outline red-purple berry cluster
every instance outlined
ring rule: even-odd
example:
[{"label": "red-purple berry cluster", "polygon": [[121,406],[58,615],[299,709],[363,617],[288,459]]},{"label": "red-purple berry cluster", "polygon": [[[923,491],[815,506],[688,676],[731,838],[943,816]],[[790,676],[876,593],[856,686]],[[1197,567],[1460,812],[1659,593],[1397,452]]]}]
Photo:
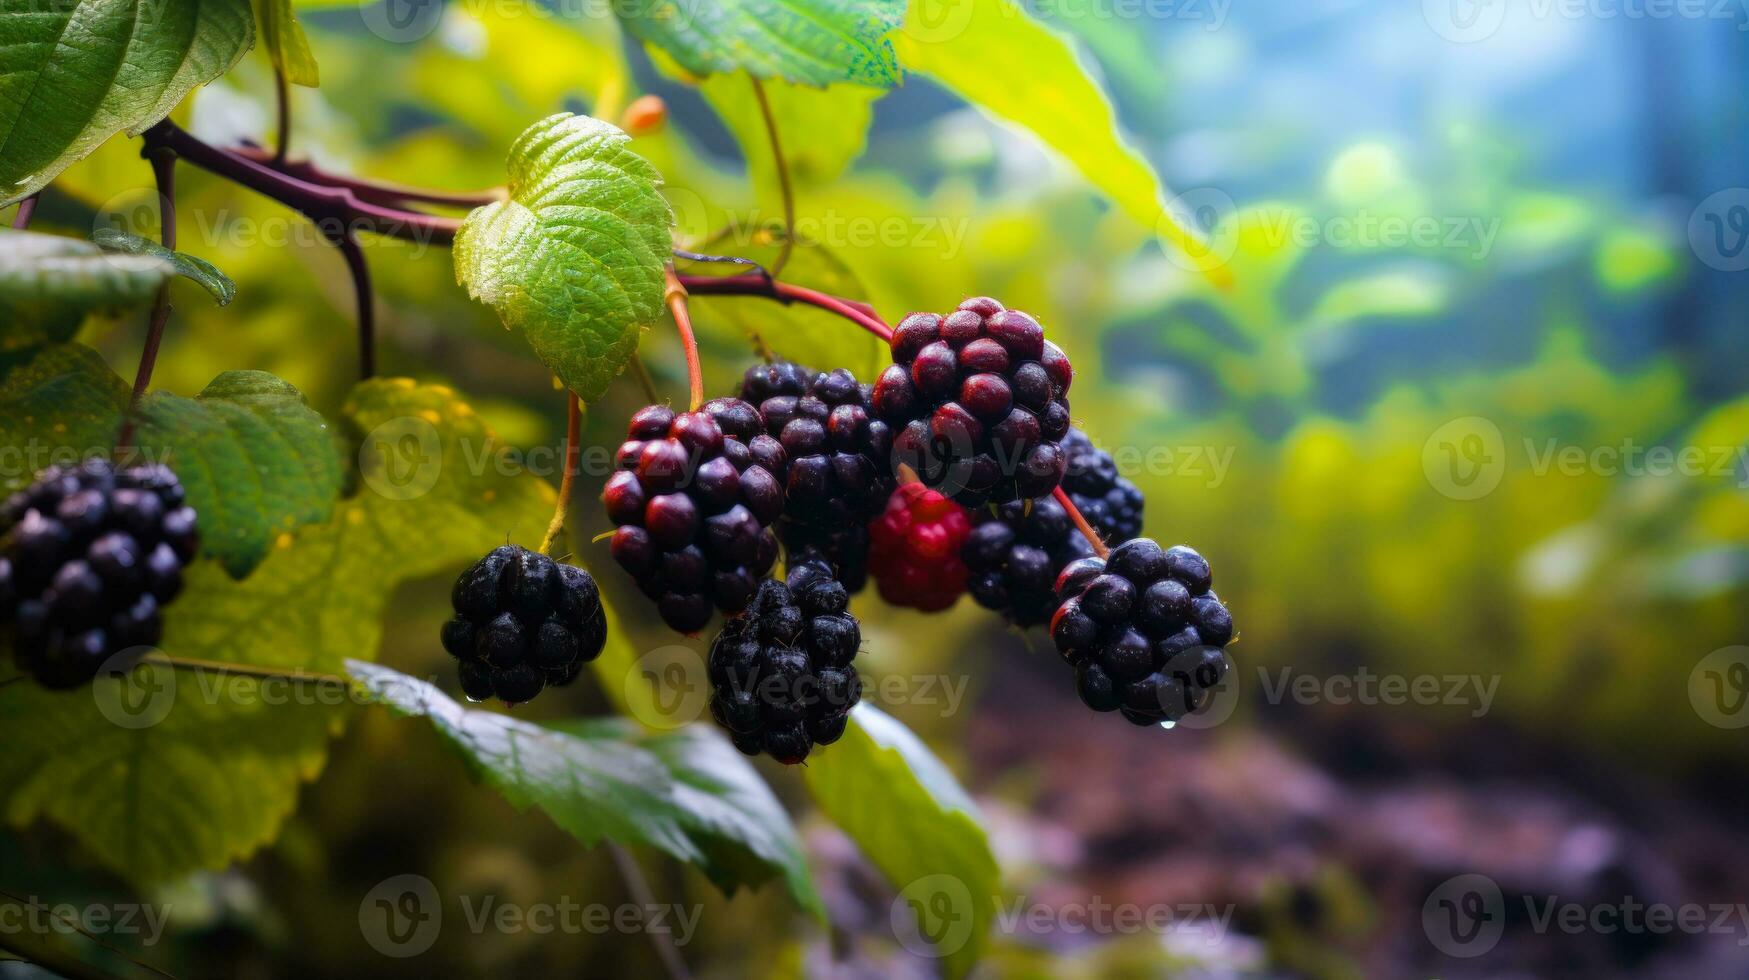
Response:
[{"label": "red-purple berry cluster", "polygon": [[1069,360],[1033,317],[984,296],[966,300],[948,316],[914,312],[897,326],[890,341],[893,364],[882,373],[873,390],[872,405],[877,415],[898,430],[893,442],[896,460],[910,467],[925,484],[968,506],[1047,496],[1060,484],[1068,461],[1060,443],[1071,427],[1067,394],[1074,374]]}]

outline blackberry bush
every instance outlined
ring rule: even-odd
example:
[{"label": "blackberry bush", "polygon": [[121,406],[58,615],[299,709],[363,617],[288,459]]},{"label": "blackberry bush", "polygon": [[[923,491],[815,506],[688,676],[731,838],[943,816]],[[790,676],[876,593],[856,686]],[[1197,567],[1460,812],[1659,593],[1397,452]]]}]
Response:
[{"label": "blackberry bush", "polygon": [[889,500],[884,514],[869,526],[869,572],[875,579],[883,601],[932,613],[950,607],[966,590],[968,570],[961,558],[961,549],[972,530],[972,519],[966,510],[945,496],[916,482],[899,487]]},{"label": "blackberry bush", "polygon": [[1210,564],[1194,550],[1180,545],[1166,550],[1150,539],[1136,538],[1112,550],[1107,559],[1084,558],[1065,567],[1055,586],[1061,604],[1051,620],[1051,634],[1060,653],[1076,669],[1079,697],[1096,711],[1118,711],[1137,726],[1177,720],[1203,704],[1228,667],[1223,649],[1234,635],[1231,614],[1211,589]]},{"label": "blackberry bush", "polygon": [[174,472],[159,464],[115,470],[108,460],[93,458],[71,468],[53,467],[42,472],[33,484],[11,497],[0,512],[0,626],[11,626],[19,666],[47,688],[71,689],[89,682],[112,655],[130,648],[155,645],[161,637],[161,609],[181,592],[183,567],[195,556],[199,541],[197,519]]},{"label": "blackberry bush", "polygon": [[862,640],[858,621],[847,612],[849,593],[823,561],[806,561],[792,568],[785,582],[766,580],[743,616],[729,620],[711,646],[708,668],[713,690],[710,711],[740,751],[753,756],[763,751],[785,765],[802,762],[814,746],[833,743],[843,734],[850,711],[860,697],[860,682],[852,663]]},{"label": "blackberry bush", "polygon": [[778,542],[767,529],[783,512],[784,494],[777,474],[785,470],[785,453],[777,440],[764,433],[764,423],[755,407],[737,399],[716,399],[695,412],[679,413],[660,405],[643,408],[630,421],[627,440],[617,452],[618,471],[608,480],[603,498],[608,517],[618,526],[611,541],[611,554],[656,604],[665,623],[679,631],[692,634],[708,623],[714,608],[730,614],[744,609],[778,555]]},{"label": "blackberry bush", "polygon": [[871,401],[876,414],[895,428],[894,459],[912,468],[923,482],[969,507],[1048,495],[1060,484],[1068,459],[1060,443],[1071,425],[1067,397],[1073,374],[1068,357],[1049,341],[1035,319],[985,296],[966,300],[947,316],[917,312],[906,317],[892,333],[891,350],[894,363],[885,370],[874,387]]},{"label": "blackberry bush", "polygon": [[776,529],[793,563],[817,557],[830,563],[852,594],[860,590],[866,579],[867,521],[881,513],[896,484],[892,475],[892,430],[885,422],[872,416],[870,389],[843,368],[821,374],[788,362],[753,366],[744,375],[740,397],[758,408],[768,434],[780,442],[788,464],[781,475],[785,490],[785,511]]},{"label": "blackberry bush", "polygon": [[452,590],[452,604],[456,616],[445,624],[440,635],[444,648],[459,661],[459,679],[464,695],[477,702],[496,697],[510,705],[531,700],[547,685],[566,686],[603,651],[607,636],[606,620],[595,581],[585,570],[518,546],[505,545],[487,554],[459,576]]}]

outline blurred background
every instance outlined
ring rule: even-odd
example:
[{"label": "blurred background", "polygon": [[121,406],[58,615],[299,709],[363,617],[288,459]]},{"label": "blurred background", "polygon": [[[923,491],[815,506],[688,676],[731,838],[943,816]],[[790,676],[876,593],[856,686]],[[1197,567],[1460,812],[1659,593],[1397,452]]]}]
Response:
[{"label": "blurred background", "polygon": [[[837,91],[810,116],[809,93],[783,91],[801,241],[786,277],[869,300],[889,319],[985,293],[1035,314],[1076,362],[1075,419],[1147,494],[1147,533],[1205,553],[1242,633],[1221,698],[1178,731],[1141,730],[1084,709],[1046,636],[1010,630],[966,599],[935,619],[861,599],[869,699],[925,737],[982,807],[1012,899],[982,970],[989,976],[1742,976],[1749,972],[1749,814],[1744,741],[1749,719],[1749,52],[1744,4],[1158,0],[1041,0],[1029,10],[1070,36],[1109,92],[1123,126],[1237,283],[1220,289],[1036,142],[917,76],[888,94]],[[611,861],[478,786],[426,728],[358,711],[278,842],[237,867],[166,888],[178,921],[151,961],[178,975],[651,975],[659,966],[643,936],[447,931],[425,958],[378,958],[357,930],[358,899],[385,877],[417,871],[461,892],[532,902],[622,895]],[[604,16],[570,7],[452,2],[416,44],[384,40],[352,6],[299,8],[324,73],[320,90],[296,90],[295,148],[336,169],[463,190],[502,183],[504,150],[529,122],[562,108],[614,118],[640,93],[663,97],[668,118],[639,132],[634,147],[665,173],[684,237],[707,249],[770,259],[778,197],[744,78],[687,86]],[[352,383],[353,299],[340,257],[278,206],[184,167],[181,242],[240,283],[232,307],[180,306],[156,383],[188,395],[231,366],[273,370],[332,413]],[[760,762],[801,825],[834,925],[823,932],[774,888],[726,899],[695,872],[645,856],[659,900],[703,907],[682,953],[694,975],[935,976],[937,965],[894,938],[892,892],[832,825],[810,811],[798,777]],[[450,382],[515,446],[561,446],[564,403],[522,341],[457,288],[447,250],[374,241],[382,372]],[[750,299],[696,301],[710,389],[726,393],[755,355],[747,331],[806,338],[848,326]],[[37,213],[41,230],[78,229],[151,193],[135,144],[121,139],[67,173]],[[272,78],[258,53],[184,109],[190,127],[209,140],[272,140]],[[38,831],[0,843],[11,886],[49,894],[126,892]],[[401,590],[380,659],[410,673],[443,671],[436,633],[452,574]],[[594,567],[640,650],[673,644],[597,543],[599,471],[580,492],[579,560]],[[588,444],[611,450],[643,395],[628,381],[588,410]],[[661,393],[682,398],[685,372],[670,330],[655,329],[643,351]],[[579,684],[525,708],[536,719],[610,711],[601,693]],[[116,366],[138,357],[138,324],[125,320],[89,334]],[[1478,937],[1453,915],[1477,894],[1504,928]],[[1650,924],[1634,905],[1703,910],[1701,927]],[[1149,911],[1149,925],[1120,927],[1098,908]]]}]

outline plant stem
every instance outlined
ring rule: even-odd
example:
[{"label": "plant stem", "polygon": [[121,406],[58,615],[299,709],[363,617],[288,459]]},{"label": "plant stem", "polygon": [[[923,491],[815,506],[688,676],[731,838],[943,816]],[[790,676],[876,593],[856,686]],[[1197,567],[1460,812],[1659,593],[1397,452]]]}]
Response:
[{"label": "plant stem", "polygon": [[477,207],[504,199],[508,191],[503,187],[471,192],[453,192],[339,174],[324,169],[307,160],[278,160],[276,156],[254,147],[236,147],[226,151],[238,157],[266,165],[279,172],[305,182],[325,187],[349,189],[361,201],[393,207],[408,203],[423,203],[454,207]]},{"label": "plant stem", "polygon": [[360,356],[360,375],[363,380],[375,376],[376,365],[373,294],[367,261],[355,235],[348,231],[334,238],[333,242],[347,262],[355,288]]},{"label": "plant stem", "polygon": [[559,538],[563,530],[572,493],[574,477],[578,467],[581,448],[580,444],[582,409],[580,400],[574,392],[567,391],[568,409],[565,464],[561,478],[555,510],[539,549],[542,554],[550,554],[552,546]]},{"label": "plant stem", "polygon": [[[149,386],[171,308],[169,298],[170,283],[168,278],[160,286],[154,298],[147,331],[130,398],[129,407],[116,443],[117,452],[131,445],[140,403]],[[174,177],[177,153],[166,147],[148,145],[142,152],[152,167],[159,197],[161,245],[173,251],[176,245],[176,226]]]},{"label": "plant stem", "polygon": [[352,681],[338,675],[297,671],[289,673],[282,670],[254,665],[178,657],[160,653],[144,656],[139,663],[160,663],[177,670],[200,672],[211,671],[227,675],[315,684],[348,688],[352,686]]},{"label": "plant stem", "polygon": [[13,230],[26,230],[31,222],[40,193],[33,194],[20,201],[11,226]]},{"label": "plant stem", "polygon": [[772,263],[771,272],[774,276],[781,273],[791,254],[793,246],[795,221],[793,190],[790,176],[782,149],[777,125],[761,80],[756,76],[749,75],[766,130],[778,180],[784,215],[784,237],[779,253]]},{"label": "plant stem", "polygon": [[1069,494],[1059,485],[1054,491],[1053,496],[1069,515],[1076,527],[1091,545],[1098,556],[1103,559],[1109,555],[1109,549],[1096,531],[1081,513]]},{"label": "plant stem", "polygon": [[630,363],[630,368],[639,384],[646,399],[649,404],[655,404],[661,400],[659,393],[656,388],[654,380],[640,356],[634,355]]},{"label": "plant stem", "polygon": [[[636,905],[646,909],[657,907],[653,893],[632,855],[623,847],[610,841],[605,844]],[[690,980],[690,972],[677,947],[672,944],[671,934],[649,931],[648,935],[653,948],[670,980]]]},{"label": "plant stem", "polygon": [[665,302],[672,315],[679,333],[686,360],[689,382],[690,410],[696,411],[704,401],[702,372],[696,339],[693,331],[687,304],[688,290],[672,267],[668,266],[665,270],[666,287]]},{"label": "plant stem", "polygon": [[273,160],[275,166],[282,166],[286,161],[290,145],[291,114],[289,84],[284,71],[276,66],[274,71],[278,117],[277,137]]},{"label": "plant stem", "polygon": [[770,278],[762,273],[746,273],[727,277],[677,275],[680,284],[692,295],[726,295],[759,296],[785,303],[798,302],[824,309],[850,320],[884,341],[891,341],[892,329],[874,313],[862,304]]},{"label": "plant stem", "polygon": [[0,949],[13,954],[21,961],[38,967],[49,974],[75,980],[114,980],[114,976],[95,967],[50,943],[49,936],[27,930],[0,931]]},{"label": "plant stem", "polygon": [[292,208],[318,224],[327,233],[367,231],[376,234],[422,244],[452,244],[461,223],[460,219],[436,216],[373,203],[364,200],[350,187],[327,186],[295,177],[247,155],[211,146],[166,120],[148,129],[144,135],[149,147],[166,147],[193,165],[230,180]]}]

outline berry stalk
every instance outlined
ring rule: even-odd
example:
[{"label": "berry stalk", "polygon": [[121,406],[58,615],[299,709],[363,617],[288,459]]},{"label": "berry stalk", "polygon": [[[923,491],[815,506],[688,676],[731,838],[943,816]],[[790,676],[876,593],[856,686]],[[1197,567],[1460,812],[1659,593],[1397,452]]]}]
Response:
[{"label": "berry stalk", "polygon": [[[130,398],[128,412],[116,442],[118,449],[131,444],[139,405],[149,385],[171,308],[169,301],[169,280],[159,286],[154,299],[147,332]],[[172,148],[149,145],[142,152],[153,169],[159,199],[161,244],[172,252],[176,246],[176,229],[174,176],[177,154]]]},{"label": "berry stalk", "polygon": [[712,276],[680,275],[675,278],[691,295],[759,296],[785,303],[798,302],[826,310],[851,321],[885,342],[891,342],[892,329],[875,314],[848,300],[796,285],[779,281],[761,271],[724,277]]},{"label": "berry stalk", "polygon": [[30,223],[40,194],[33,194],[20,201],[11,226],[13,230],[26,230]]},{"label": "berry stalk", "polygon": [[543,554],[550,554],[552,546],[562,532],[567,515],[575,475],[580,457],[581,411],[581,402],[574,392],[568,392],[568,411],[565,464],[558,492],[558,498],[554,514],[538,550]]},{"label": "berry stalk", "polygon": [[665,302],[672,315],[679,333],[686,360],[689,381],[690,411],[697,411],[704,401],[703,380],[698,348],[686,302],[689,291],[670,265],[665,270],[666,289]]},{"label": "berry stalk", "polygon": [[1060,484],[1053,492],[1054,498],[1065,510],[1079,531],[1086,539],[1100,558],[1108,557],[1109,549],[1098,533],[1082,514],[1067,492]]},{"label": "berry stalk", "polygon": [[780,274],[791,254],[794,240],[795,214],[793,191],[789,172],[783,153],[776,122],[762,83],[756,75],[749,76],[767,134],[778,180],[784,216],[784,238],[778,255],[773,261],[771,271],[772,275]]}]

